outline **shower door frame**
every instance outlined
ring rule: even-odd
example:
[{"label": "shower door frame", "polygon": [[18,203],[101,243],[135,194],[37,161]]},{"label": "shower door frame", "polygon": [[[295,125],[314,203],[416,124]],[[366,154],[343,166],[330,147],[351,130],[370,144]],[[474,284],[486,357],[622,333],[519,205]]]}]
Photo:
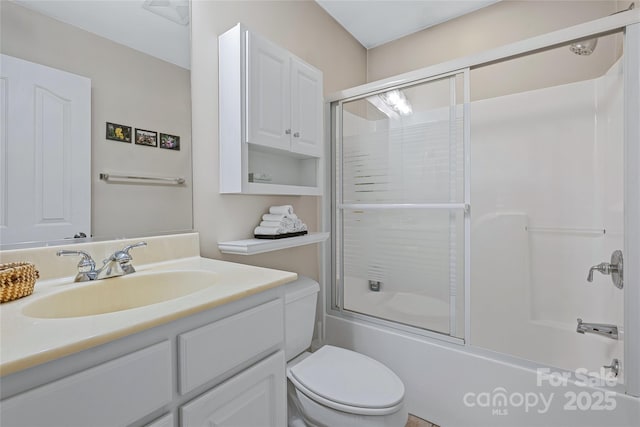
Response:
[{"label": "shower door frame", "polygon": [[[333,215],[339,210],[343,211],[349,209],[392,210],[398,209],[447,210],[451,212],[461,211],[463,215],[464,245],[463,257],[464,261],[464,279],[463,284],[465,300],[464,311],[464,336],[460,337],[451,335],[451,328],[448,334],[373,316],[344,309],[344,283],[336,284],[337,291],[329,306],[333,309],[337,306],[343,315],[357,319],[363,319],[386,326],[441,340],[458,344],[463,344],[469,341],[468,335],[470,328],[469,317],[465,315],[469,310],[468,304],[470,261],[470,175],[469,171],[470,159],[470,123],[469,116],[470,94],[469,86],[470,72],[469,68],[465,68],[403,84],[395,85],[394,88],[402,89],[441,80],[454,78],[460,74],[463,78],[463,104],[457,104],[462,106],[463,122],[463,164],[464,172],[463,201],[456,203],[416,203],[346,204],[342,203],[342,163],[336,166],[340,168],[340,172],[331,176],[340,175],[340,182],[332,182],[332,202],[340,201],[333,211]],[[344,103],[365,99],[366,97],[384,92],[384,89],[362,95],[339,100],[336,109],[336,144],[331,153],[333,159],[337,159],[337,149],[342,147],[342,112]],[[449,292],[449,303],[450,321],[454,315],[455,306],[451,306],[452,297]],[[455,112],[457,108],[455,101],[455,89],[453,89],[450,108]],[[336,227],[338,222],[334,215],[331,230],[333,236],[337,236]],[[336,271],[335,256],[332,256],[332,271]],[[344,280],[344,270],[340,269],[341,277]]]},{"label": "shower door frame", "polygon": [[[640,122],[637,118],[640,114],[640,10],[631,10],[542,35],[470,56],[450,61],[334,93],[326,97],[325,117],[331,117],[332,104],[420,81],[435,79],[464,70],[503,61],[586,38],[595,37],[622,31],[624,36],[623,46],[624,92],[623,106],[624,182],[624,252],[625,256],[624,319],[624,385],[620,388],[630,395],[640,397]],[[349,319],[363,320],[383,326],[393,322],[379,320],[369,316],[346,313],[334,304],[335,295],[341,295],[335,285],[335,234],[323,246],[321,265],[321,278],[325,291],[323,316],[329,315]],[[328,159],[324,186],[334,190],[322,202],[322,231],[334,231],[333,215],[336,210],[336,155],[333,140],[342,129],[327,118],[325,151]],[[436,333],[422,332],[426,339],[434,338],[451,344],[476,354],[487,354],[487,350],[472,346],[469,339],[470,322],[469,263],[465,262],[465,340]],[[513,356],[490,352],[493,358],[529,365],[525,360]],[[393,328],[415,334],[416,328],[395,324]],[[467,234],[465,242],[465,259],[470,246]],[[468,115],[468,103],[465,97],[465,122]],[[465,174],[469,173],[469,166],[465,161]]]}]

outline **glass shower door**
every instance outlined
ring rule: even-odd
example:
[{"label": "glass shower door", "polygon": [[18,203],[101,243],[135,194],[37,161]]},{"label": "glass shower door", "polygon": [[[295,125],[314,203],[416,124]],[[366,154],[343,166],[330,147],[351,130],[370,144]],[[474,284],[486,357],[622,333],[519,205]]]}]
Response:
[{"label": "glass shower door", "polygon": [[468,224],[468,196],[465,192],[466,187],[465,156],[464,71],[396,89],[342,102],[337,107],[338,123],[336,151],[336,261],[337,309],[456,337],[464,338],[465,237]]}]

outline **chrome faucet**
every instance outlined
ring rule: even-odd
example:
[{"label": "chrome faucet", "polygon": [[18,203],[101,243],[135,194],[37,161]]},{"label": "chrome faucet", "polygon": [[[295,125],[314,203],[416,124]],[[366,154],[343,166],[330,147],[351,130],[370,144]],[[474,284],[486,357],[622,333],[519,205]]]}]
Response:
[{"label": "chrome faucet", "polygon": [[613,339],[618,340],[618,326],[609,324],[589,323],[584,323],[581,318],[578,318],[576,332],[583,334],[587,333],[591,333],[607,337]]},{"label": "chrome faucet", "polygon": [[103,261],[103,266],[97,271],[95,262],[89,254],[85,251],[61,250],[57,252],[57,256],[73,256],[77,255],[82,257],[78,265],[78,272],[73,282],[80,282],[98,280],[126,275],[135,272],[133,265],[131,265],[132,258],[129,251],[134,248],[147,245],[145,241],[124,247],[123,249],[115,252]]}]

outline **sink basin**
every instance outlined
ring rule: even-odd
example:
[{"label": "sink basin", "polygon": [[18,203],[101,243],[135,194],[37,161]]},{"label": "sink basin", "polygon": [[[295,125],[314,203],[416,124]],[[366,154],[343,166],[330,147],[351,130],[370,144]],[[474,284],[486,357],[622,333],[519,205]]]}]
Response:
[{"label": "sink basin", "polygon": [[72,284],[68,285],[71,289],[40,298],[26,305],[22,311],[24,315],[37,318],[64,318],[88,316],[121,311],[158,303],[182,297],[207,288],[215,284],[218,276],[214,272],[195,270],[167,271],[149,273],[137,272],[130,275],[79,284]]}]

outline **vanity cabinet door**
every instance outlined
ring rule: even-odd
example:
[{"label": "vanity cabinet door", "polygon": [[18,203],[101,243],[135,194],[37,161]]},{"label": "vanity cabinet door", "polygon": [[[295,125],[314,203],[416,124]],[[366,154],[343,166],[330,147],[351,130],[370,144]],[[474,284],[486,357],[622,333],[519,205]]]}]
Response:
[{"label": "vanity cabinet door", "polygon": [[0,425],[10,427],[42,427],[61,426],[96,427],[100,426],[111,427],[129,425],[172,401],[172,367],[171,347],[168,340],[160,343],[18,395],[2,401],[0,405]]},{"label": "vanity cabinet door", "polygon": [[288,151],[290,147],[291,124],[290,113],[290,54],[285,50],[254,33],[247,32],[247,103],[246,107],[247,117],[246,142]]},{"label": "vanity cabinet door", "polygon": [[181,407],[180,412],[181,426],[188,427],[230,426],[237,427],[281,427],[286,425],[286,391],[285,360],[283,351],[279,351],[192,401]]}]

